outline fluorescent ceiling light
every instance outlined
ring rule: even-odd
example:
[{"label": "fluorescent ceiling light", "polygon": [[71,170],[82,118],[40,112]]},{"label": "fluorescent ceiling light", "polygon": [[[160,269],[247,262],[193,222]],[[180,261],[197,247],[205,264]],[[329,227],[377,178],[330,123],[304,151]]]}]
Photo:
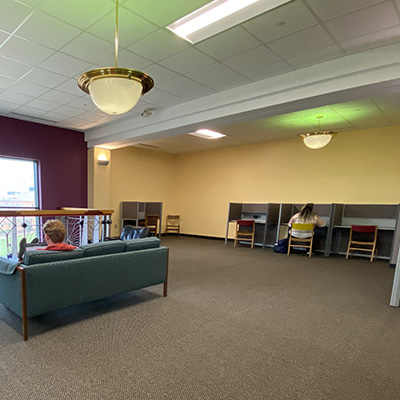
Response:
[{"label": "fluorescent ceiling light", "polygon": [[205,129],[201,129],[194,132],[188,134],[206,139],[216,139],[221,138],[226,136],[227,135],[223,134],[213,131]]},{"label": "fluorescent ceiling light", "polygon": [[179,36],[192,43],[197,43],[216,34],[235,26],[249,19],[287,3],[293,0],[215,0],[166,27]]}]

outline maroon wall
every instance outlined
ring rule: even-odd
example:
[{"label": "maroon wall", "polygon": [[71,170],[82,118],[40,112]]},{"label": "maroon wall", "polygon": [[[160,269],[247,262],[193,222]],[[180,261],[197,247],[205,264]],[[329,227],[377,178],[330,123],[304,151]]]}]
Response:
[{"label": "maroon wall", "polygon": [[[87,207],[87,148],[83,132],[76,131],[19,120],[0,116],[0,156],[9,156],[37,160],[39,164],[39,179],[41,187],[41,209],[56,209],[60,207]],[[1,175],[8,171],[0,171]]]}]

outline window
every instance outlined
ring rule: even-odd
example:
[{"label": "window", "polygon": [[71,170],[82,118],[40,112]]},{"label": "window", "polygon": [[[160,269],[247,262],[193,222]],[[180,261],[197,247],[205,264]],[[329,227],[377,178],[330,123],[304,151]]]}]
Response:
[{"label": "window", "polygon": [[0,157],[0,169],[2,172],[0,176],[0,209],[29,208],[33,208],[38,209],[39,205],[38,184],[38,168],[36,161],[11,158]]},{"label": "window", "polygon": [[[3,157],[0,156],[0,170],[2,171],[0,175],[0,210],[3,211],[23,209],[39,209],[38,170],[38,165],[37,161]],[[0,256],[9,258],[18,251],[18,244],[23,237],[27,238],[28,242],[39,235],[38,222],[38,217],[0,217]]]}]

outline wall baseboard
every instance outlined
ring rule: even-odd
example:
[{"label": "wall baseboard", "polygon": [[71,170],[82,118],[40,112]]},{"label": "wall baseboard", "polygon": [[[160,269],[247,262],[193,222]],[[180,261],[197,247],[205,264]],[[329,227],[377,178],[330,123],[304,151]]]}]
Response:
[{"label": "wall baseboard", "polygon": [[[175,236],[179,236],[190,237],[206,239],[222,241],[226,240],[225,239],[225,238],[209,236],[198,235],[192,234],[174,234],[176,233],[166,235],[165,233],[162,233],[161,237]],[[229,241],[233,241],[233,239],[228,239]]]}]

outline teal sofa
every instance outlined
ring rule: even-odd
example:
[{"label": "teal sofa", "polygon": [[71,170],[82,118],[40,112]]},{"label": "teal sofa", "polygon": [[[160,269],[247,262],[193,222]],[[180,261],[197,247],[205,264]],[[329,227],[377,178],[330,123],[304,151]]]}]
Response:
[{"label": "teal sofa", "polygon": [[168,248],[161,246],[159,238],[149,237],[148,238],[125,240],[116,240],[86,245],[69,252],[45,251],[32,251],[26,252],[22,263],[18,263],[2,258],[0,262],[0,303],[21,317],[23,325],[23,339],[28,341],[28,318],[40,315],[55,310],[116,295],[159,284],[163,284],[163,295],[167,297],[168,269]]}]

